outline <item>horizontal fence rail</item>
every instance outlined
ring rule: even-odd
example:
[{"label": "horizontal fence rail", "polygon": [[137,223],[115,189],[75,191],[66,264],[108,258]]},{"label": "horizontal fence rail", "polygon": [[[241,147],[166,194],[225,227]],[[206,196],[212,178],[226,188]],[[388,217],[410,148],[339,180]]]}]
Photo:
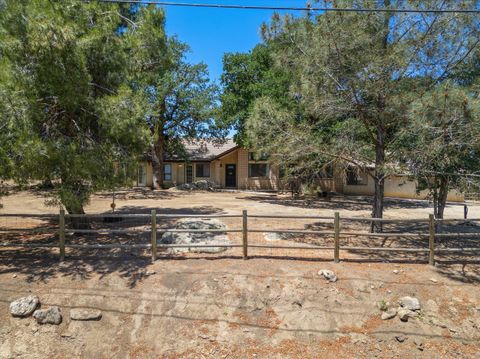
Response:
[{"label": "horizontal fence rail", "polygon": [[[54,243],[16,243],[0,242],[0,247],[25,248],[58,248],[61,261],[65,260],[65,248],[86,249],[143,249],[151,251],[152,261],[157,260],[157,249],[182,248],[242,248],[242,257],[247,260],[249,248],[268,249],[333,250],[333,258],[335,262],[340,262],[340,251],[361,252],[390,252],[423,253],[428,254],[428,263],[434,266],[436,253],[480,253],[480,247],[461,247],[451,248],[435,247],[436,238],[460,238],[465,237],[480,238],[480,232],[465,232],[437,233],[436,227],[446,223],[479,224],[480,218],[458,218],[436,219],[431,215],[427,218],[412,219],[349,217],[341,217],[337,211],[333,217],[308,215],[285,215],[281,214],[249,215],[246,210],[239,214],[159,214],[153,209],[150,214],[129,213],[83,214],[67,214],[61,209],[58,215],[48,214],[0,214],[0,218],[14,218],[50,221],[50,226],[43,225],[39,227],[12,227],[0,226],[0,234],[16,234],[21,233],[29,235],[42,234],[52,234],[58,236],[58,240]],[[300,245],[276,245],[249,243],[249,233],[271,233],[308,235],[333,238],[334,246],[324,246],[307,243]],[[214,234],[241,233],[241,244],[223,244],[219,243],[205,244],[188,243],[184,244],[167,244],[157,240],[157,235],[167,233],[185,233],[198,234],[205,233]],[[198,218],[202,219],[219,218],[241,218],[241,228],[208,229],[157,228],[158,221],[178,218]],[[411,223],[428,225],[428,233],[390,232],[374,233],[368,232],[341,230],[341,224],[348,222]],[[428,247],[422,248],[380,247],[364,247],[344,245],[340,245],[340,238],[356,238],[354,237],[375,238],[416,238],[428,241]],[[249,219],[308,219],[322,221],[321,224],[331,224],[334,230],[294,229],[249,228]],[[77,236],[82,234],[110,235],[117,234],[129,234],[133,235],[150,234],[150,243],[134,243],[80,244],[66,243],[66,237]],[[79,220],[86,224],[90,220],[105,220],[112,219],[109,224],[114,225],[122,220],[135,219],[145,221],[136,223],[138,228],[123,229],[111,228],[88,229],[84,228],[67,228],[66,220],[70,221]]]}]

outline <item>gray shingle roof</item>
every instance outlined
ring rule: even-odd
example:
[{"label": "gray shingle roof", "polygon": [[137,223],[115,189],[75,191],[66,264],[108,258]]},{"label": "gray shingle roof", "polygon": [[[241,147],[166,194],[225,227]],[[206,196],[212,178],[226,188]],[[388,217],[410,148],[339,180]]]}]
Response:
[{"label": "gray shingle roof", "polygon": [[[218,157],[231,151],[238,147],[233,139],[189,139],[184,140],[184,145],[190,161],[209,161],[213,160]],[[166,160],[182,160],[184,159],[177,155],[167,156]]]}]

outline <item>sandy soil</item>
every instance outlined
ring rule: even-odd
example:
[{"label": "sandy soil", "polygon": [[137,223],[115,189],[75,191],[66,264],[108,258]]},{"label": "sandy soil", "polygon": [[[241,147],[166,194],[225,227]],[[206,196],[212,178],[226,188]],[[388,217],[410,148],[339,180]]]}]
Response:
[{"label": "sandy soil", "polygon": [[[59,266],[52,261],[47,267],[45,258],[32,257],[0,268],[0,357],[7,358],[243,358],[472,358],[480,357],[480,288],[473,267],[450,266],[433,268],[423,265],[348,263],[335,264],[306,261],[255,259],[248,260],[228,259],[211,260],[201,259],[158,261],[154,264],[126,258],[122,260],[74,260]],[[20,319],[9,317],[8,302],[29,292],[39,295],[43,306],[59,305],[65,319],[60,326],[37,325],[32,318]],[[405,323],[396,318],[382,322],[377,303],[384,301],[395,306],[398,298],[406,295],[416,295],[422,303],[422,315]],[[101,308],[104,318],[94,322],[78,322],[69,320],[69,310],[76,307]],[[323,268],[334,270],[340,279],[335,283],[328,283],[316,273]],[[155,275],[145,276],[146,269],[156,271]],[[407,338],[402,344],[395,338],[401,335]],[[43,260],[44,266],[36,265]]]},{"label": "sandy soil", "polygon": [[[424,265],[425,258],[410,255],[366,253],[360,255],[342,251],[342,263],[334,264],[329,249],[309,252],[286,249],[252,250],[248,261],[240,260],[240,251],[235,249],[219,254],[160,255],[160,259],[151,265],[148,251],[67,251],[67,261],[59,264],[57,250],[1,248],[0,253],[0,358],[331,358],[480,358],[480,267],[478,257],[440,258],[436,267]],[[338,196],[330,201],[306,199],[292,200],[287,196],[240,193],[192,193],[172,191],[145,192],[137,190],[117,194],[117,211],[149,213],[154,207],[160,213],[201,214],[228,213],[237,214],[244,208],[251,214],[310,214],[331,216],[337,210],[343,216],[368,216],[370,211],[368,199]],[[9,301],[29,293],[38,294],[43,306],[59,305],[65,319],[60,326],[39,325],[31,318],[24,319],[12,318],[8,310]],[[4,207],[0,213],[57,213],[57,209],[45,206],[45,192],[19,192],[3,198]],[[418,297],[422,304],[421,316],[405,323],[396,318],[382,322],[378,303],[385,302],[396,308],[398,299],[406,294]],[[431,210],[427,202],[388,200],[385,217],[426,218]],[[317,221],[253,220],[249,228],[297,228],[331,226]],[[104,314],[100,321],[88,322],[70,321],[69,310],[76,307],[100,308]],[[127,237],[85,237],[71,239],[83,242],[148,241],[148,233],[140,233]],[[87,213],[108,213],[111,195],[94,195]],[[313,242],[311,237],[299,237],[294,240],[266,241],[262,233],[249,236],[252,243],[288,244],[299,245],[300,241]],[[324,268],[334,270],[340,279],[335,283],[327,283],[317,272]],[[445,216],[459,218],[463,217],[463,206],[448,206]],[[39,225],[15,219],[12,223],[1,222],[0,227]],[[142,228],[146,223],[128,222],[108,225]],[[480,217],[480,207],[470,206],[469,217]],[[38,235],[34,240],[55,242],[55,236]],[[20,234],[1,240],[33,240]],[[231,229],[239,225],[239,219],[224,220]],[[399,239],[402,245],[423,246],[408,239]],[[463,225],[462,230],[479,231],[475,226]],[[230,234],[232,242],[240,241],[238,234]],[[146,270],[154,270],[157,274],[146,276]],[[329,245],[328,238],[315,244]],[[169,227],[172,223],[165,221],[160,226]],[[410,231],[426,229],[408,227]],[[392,240],[382,245],[395,245]]]}]

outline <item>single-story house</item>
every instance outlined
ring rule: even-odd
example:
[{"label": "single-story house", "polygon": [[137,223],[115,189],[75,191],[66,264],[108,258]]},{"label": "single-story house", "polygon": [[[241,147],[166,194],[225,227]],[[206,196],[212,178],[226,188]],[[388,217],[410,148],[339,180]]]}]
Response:
[{"label": "single-story house", "polygon": [[[175,155],[167,155],[164,160],[164,184],[168,187],[204,180],[209,180],[223,188],[262,190],[277,190],[279,182],[278,168],[269,164],[266,158],[256,158],[253,152],[239,146],[231,139],[215,142],[201,140],[189,140],[184,143],[188,160]],[[151,187],[155,181],[151,162],[142,162],[139,169],[137,185]]]},{"label": "single-story house", "polygon": [[[164,160],[164,184],[168,187],[195,182],[199,180],[208,180],[223,188],[258,190],[278,190],[283,188],[279,169],[275,166],[270,164],[265,156],[259,156],[252,152],[239,146],[231,139],[223,141],[214,142],[202,140],[194,140],[184,141],[188,160],[175,155],[167,155]],[[352,170],[338,169],[327,171],[326,178],[321,179],[318,186],[320,191],[331,192],[353,195],[374,195],[374,180],[365,172],[352,168]],[[427,190],[417,193],[415,182],[409,179],[407,175],[392,175],[385,180],[385,197],[423,199],[427,198]],[[141,163],[139,167],[137,185],[142,186],[152,187],[154,182],[154,176],[152,164],[147,161]],[[464,201],[464,194],[455,191],[451,191],[448,196],[448,201]]]}]

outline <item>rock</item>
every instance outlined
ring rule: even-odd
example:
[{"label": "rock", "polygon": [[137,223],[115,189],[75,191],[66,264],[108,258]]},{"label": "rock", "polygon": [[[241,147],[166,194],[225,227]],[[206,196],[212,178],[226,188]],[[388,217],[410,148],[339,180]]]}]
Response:
[{"label": "rock", "polygon": [[53,306],[46,309],[42,309],[36,310],[33,314],[33,316],[39,324],[52,324],[59,325],[62,321],[62,315],[58,307],[57,306]]},{"label": "rock", "polygon": [[176,188],[180,190],[206,190],[213,191],[216,189],[220,188],[220,186],[214,182],[209,180],[200,180],[192,183],[188,183],[177,186]]},{"label": "rock", "polygon": [[394,275],[395,274],[399,274],[400,271],[396,269],[397,270],[393,270]]},{"label": "rock", "polygon": [[337,278],[334,272],[330,270],[324,269],[321,270],[317,273],[322,276],[330,282],[336,282],[337,280]]},{"label": "rock", "polygon": [[70,310],[70,319],[75,320],[81,321],[100,320],[102,316],[102,312],[100,310],[84,308],[75,308]]},{"label": "rock", "polygon": [[430,320],[430,324],[435,325],[433,326],[437,326],[441,328],[447,328],[447,325],[444,323],[440,321],[436,318],[431,318]]},{"label": "rock", "polygon": [[20,298],[10,303],[10,311],[12,316],[19,317],[25,317],[29,316],[33,313],[40,303],[39,298],[33,294],[29,296]]},{"label": "rock", "polygon": [[267,241],[288,240],[294,238],[298,235],[294,233],[266,233],[264,234],[264,239]]},{"label": "rock", "polygon": [[438,283],[438,280],[434,278],[430,278],[429,280],[434,283]]},{"label": "rock", "polygon": [[[167,244],[193,244],[216,245],[226,245],[230,244],[228,237],[225,233],[221,233],[217,232],[213,233],[183,233],[165,232],[162,237],[162,243]],[[227,228],[225,224],[216,219],[185,218],[178,221],[175,226],[176,229],[191,229],[195,230],[200,229],[210,229],[221,230]],[[201,252],[214,253],[227,250],[227,248],[218,247],[198,248],[190,247],[192,248],[169,248],[169,252]]]},{"label": "rock", "polygon": [[12,277],[12,278],[16,278],[17,276],[17,274],[13,274]]},{"label": "rock", "polygon": [[152,270],[147,270],[145,273],[146,276],[150,276],[156,274],[156,271]]},{"label": "rock", "polygon": [[416,345],[418,350],[423,351],[424,349],[424,345],[423,341],[419,340],[421,339],[415,338],[414,340],[414,344]]},{"label": "rock", "polygon": [[394,308],[392,308],[382,313],[381,318],[382,320],[386,320],[394,318],[397,314],[397,310]]},{"label": "rock", "polygon": [[405,335],[401,334],[396,336],[395,335],[395,339],[399,342],[402,343],[406,340],[408,339]]},{"label": "rock", "polygon": [[400,298],[399,303],[401,307],[414,311],[419,310],[422,308],[418,299],[414,297],[405,296],[405,297]]},{"label": "rock", "polygon": [[416,313],[406,308],[399,308],[397,312],[398,316],[401,321],[407,322],[409,318],[415,317],[416,315]]}]

